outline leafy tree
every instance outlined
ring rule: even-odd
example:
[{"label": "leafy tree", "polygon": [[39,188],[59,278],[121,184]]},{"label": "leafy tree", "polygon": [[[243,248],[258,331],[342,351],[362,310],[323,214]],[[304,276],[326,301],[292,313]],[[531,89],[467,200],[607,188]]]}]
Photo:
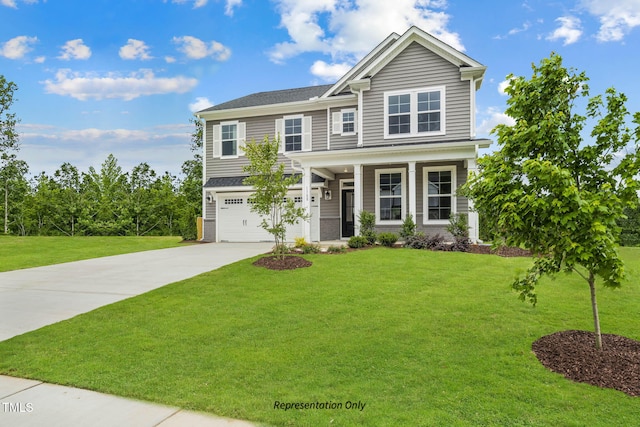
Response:
[{"label": "leafy tree", "polygon": [[91,166],[88,173],[83,175],[83,185],[87,203],[85,204],[80,222],[89,235],[126,235],[132,223],[127,211],[128,187],[127,176],[122,170],[114,156],[111,153],[103,163],[99,173]]},{"label": "leafy tree", "polygon": [[[596,96],[587,100],[585,116],[574,112],[581,98],[588,98],[589,90],[585,74],[566,69],[559,55],[553,54],[533,67],[532,78],[509,76],[507,114],[516,120],[514,126],[498,125],[493,131],[498,137],[499,151],[479,159],[480,174],[471,177],[463,189],[464,194],[474,199],[475,206],[504,244],[527,247],[533,253],[533,264],[524,277],[517,278],[513,284],[522,299],[536,303],[535,287],[542,275],[553,275],[561,271],[575,272],[589,284],[597,348],[601,349],[602,345],[596,297],[596,278],[600,277],[605,287],[620,287],[624,276],[623,264],[616,250],[620,229],[617,223],[625,208],[636,203],[638,184],[635,178],[640,168],[639,146],[631,147],[632,138],[640,139],[640,114],[634,115],[635,133],[626,125],[629,114],[625,106],[626,97],[611,88],[606,91],[606,97]],[[583,141],[582,132],[588,119],[594,123],[590,141]]]},{"label": "leafy tree", "polygon": [[16,117],[15,113],[9,113],[14,100],[14,94],[18,88],[16,84],[6,80],[4,76],[0,74],[0,180],[2,183],[4,194],[3,214],[4,224],[4,233],[7,234],[9,229],[9,212],[10,208],[9,203],[11,199],[9,193],[12,187],[16,184],[18,177],[22,176],[26,173],[27,167],[26,163],[17,160],[15,154],[19,149],[19,135],[14,129],[19,120]]},{"label": "leafy tree", "polygon": [[202,215],[202,188],[203,184],[202,157],[201,153],[203,144],[203,122],[196,119],[190,119],[190,122],[194,124],[194,130],[191,135],[191,141],[190,148],[194,155],[193,159],[188,160],[184,162],[181,169],[183,177],[179,186],[178,218],[180,233],[185,240],[195,240],[197,236],[196,218]]},{"label": "leafy tree", "polygon": [[81,176],[77,168],[69,163],[65,162],[60,167],[54,174],[53,178],[55,185],[53,197],[56,202],[54,209],[53,226],[62,233],[68,235],[73,236],[82,231],[78,227],[79,220],[82,213],[84,198],[84,191]]},{"label": "leafy tree", "polygon": [[299,220],[308,218],[304,208],[296,207],[293,198],[287,198],[287,194],[290,187],[297,183],[300,179],[299,175],[286,175],[283,163],[278,161],[278,154],[280,143],[278,138],[271,139],[266,135],[261,144],[253,140],[245,144],[244,151],[250,165],[242,167],[250,176],[244,179],[244,184],[253,186],[255,192],[252,197],[251,210],[259,214],[262,218],[261,227],[274,236],[276,252],[283,260],[285,253],[286,229],[287,225],[293,225]]},{"label": "leafy tree", "polygon": [[152,188],[156,181],[156,174],[147,163],[141,163],[133,168],[131,173],[129,193],[129,209],[131,213],[133,225],[135,229],[134,233],[137,237],[148,233],[159,225],[161,221],[155,206],[156,202]]},{"label": "leafy tree", "polygon": [[[29,192],[29,186],[25,176],[28,171],[28,165],[24,161],[16,159],[16,155],[3,153],[2,156],[2,166],[0,169],[0,183],[3,195],[3,202],[2,206],[3,214],[4,234],[9,234],[11,222],[15,219],[11,216],[16,213],[13,205],[20,202],[21,204],[23,197]],[[25,234],[27,229],[22,229],[21,234]]]}]

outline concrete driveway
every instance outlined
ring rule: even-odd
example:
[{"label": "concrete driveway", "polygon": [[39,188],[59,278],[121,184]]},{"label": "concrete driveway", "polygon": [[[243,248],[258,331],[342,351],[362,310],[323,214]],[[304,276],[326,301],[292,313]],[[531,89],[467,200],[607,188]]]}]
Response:
[{"label": "concrete driveway", "polygon": [[171,283],[191,277],[249,257],[268,252],[272,247],[273,243],[210,243],[106,257],[54,265],[0,273],[0,341],[67,319],[105,305],[131,297]]}]

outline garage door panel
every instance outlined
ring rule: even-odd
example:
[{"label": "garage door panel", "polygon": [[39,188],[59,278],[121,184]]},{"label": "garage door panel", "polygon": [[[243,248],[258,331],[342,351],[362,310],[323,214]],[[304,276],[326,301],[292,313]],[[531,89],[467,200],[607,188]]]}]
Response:
[{"label": "garage door panel", "polygon": [[[261,227],[262,219],[257,213],[251,211],[250,199],[251,193],[236,193],[232,194],[218,194],[218,233],[220,241],[241,242],[272,241],[273,236]],[[311,239],[316,241],[319,234],[319,210],[318,195],[314,194],[311,207],[312,229]],[[299,221],[295,224],[287,226],[286,239],[291,242],[296,238],[304,235],[303,221]],[[301,206],[300,192],[293,192],[287,197],[295,197],[296,206]]]}]

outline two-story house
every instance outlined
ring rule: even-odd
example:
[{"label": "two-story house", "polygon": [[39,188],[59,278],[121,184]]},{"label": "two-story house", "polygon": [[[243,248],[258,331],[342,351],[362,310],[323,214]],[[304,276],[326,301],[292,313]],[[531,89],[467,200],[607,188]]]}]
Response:
[{"label": "two-story house", "polygon": [[251,188],[243,184],[243,166],[248,162],[242,151],[244,141],[278,135],[281,142],[281,158],[290,173],[301,174],[300,183],[291,189],[290,196],[310,213],[309,219],[289,228],[286,238],[305,237],[308,242],[344,239],[358,233],[358,215],[363,210],[375,213],[377,231],[398,231],[407,214],[412,215],[419,229],[428,234],[444,234],[451,214],[468,212],[471,239],[478,240],[478,215],[470,209],[470,201],[456,194],[456,190],[476,168],[478,149],[489,147],[490,139],[476,139],[475,119],[476,91],[480,88],[486,67],[417,27],[411,27],[404,35],[391,34],[335,84],[257,93],[223,103],[195,113],[204,122],[203,179],[203,215],[204,241],[256,241],[273,239],[259,225],[261,220],[250,208]]}]

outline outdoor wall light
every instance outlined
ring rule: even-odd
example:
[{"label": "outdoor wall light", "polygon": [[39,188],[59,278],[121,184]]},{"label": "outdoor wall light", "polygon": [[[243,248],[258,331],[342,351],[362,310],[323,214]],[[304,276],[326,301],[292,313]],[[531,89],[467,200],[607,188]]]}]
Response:
[{"label": "outdoor wall light", "polygon": [[208,194],[206,198],[208,203],[213,203],[213,196],[210,194]]},{"label": "outdoor wall light", "polygon": [[324,199],[327,200],[331,200],[332,196],[331,190],[326,189],[324,193]]}]

